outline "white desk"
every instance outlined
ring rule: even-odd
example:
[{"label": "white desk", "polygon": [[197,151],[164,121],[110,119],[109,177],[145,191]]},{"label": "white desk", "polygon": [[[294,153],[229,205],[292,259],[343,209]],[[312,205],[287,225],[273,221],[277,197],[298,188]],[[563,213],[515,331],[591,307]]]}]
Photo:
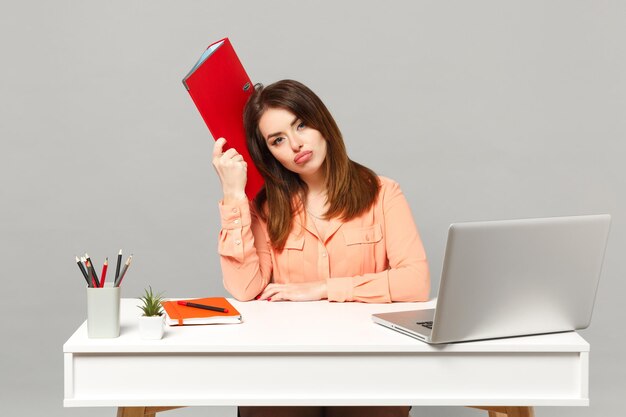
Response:
[{"label": "white desk", "polygon": [[[436,346],[432,346],[372,323],[371,313],[431,307],[432,303],[409,303],[377,304],[313,302],[232,302],[244,317],[244,324],[201,326],[167,327],[164,339],[157,341],[140,340],[138,329],[139,310],[134,299],[123,299],[120,337],[113,339],[89,339],[84,322],[64,345],[65,378],[64,407],[113,406],[135,408],[177,406],[295,405],[415,405],[484,406],[494,416],[512,406],[520,407],[532,416],[532,406],[585,406],[589,404],[588,389],[589,344],[575,332],[548,335]],[[121,408],[118,415],[135,415],[127,409]]]}]

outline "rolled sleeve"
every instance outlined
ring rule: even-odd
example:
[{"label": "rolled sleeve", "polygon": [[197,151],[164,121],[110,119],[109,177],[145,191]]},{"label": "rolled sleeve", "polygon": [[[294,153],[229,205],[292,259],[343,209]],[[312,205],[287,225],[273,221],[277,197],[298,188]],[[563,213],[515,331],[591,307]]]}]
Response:
[{"label": "rolled sleeve", "polygon": [[241,228],[251,224],[251,216],[249,207],[249,203],[247,199],[242,199],[238,204],[232,205],[226,205],[221,201],[219,205],[222,229],[226,229],[229,230]]},{"label": "rolled sleeve", "polygon": [[240,262],[244,260],[244,246],[242,230],[251,224],[251,216],[249,207],[249,203],[247,199],[242,199],[238,204],[232,205],[225,205],[221,201],[219,206],[222,228],[220,232],[218,249],[219,255],[230,257]]}]

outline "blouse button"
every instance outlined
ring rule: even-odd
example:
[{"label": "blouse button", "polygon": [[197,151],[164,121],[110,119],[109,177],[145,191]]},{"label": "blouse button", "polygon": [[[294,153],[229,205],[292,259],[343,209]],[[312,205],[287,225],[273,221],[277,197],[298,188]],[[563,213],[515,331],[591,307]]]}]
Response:
[{"label": "blouse button", "polygon": [[240,223],[240,220],[239,219],[235,219],[233,222],[233,223],[238,224]]},{"label": "blouse button", "polygon": [[236,241],[235,239],[235,244],[238,245],[242,244],[241,243],[241,240],[237,239]]},{"label": "blouse button", "polygon": [[322,257],[326,257],[327,255],[327,253],[326,252],[322,252]]},{"label": "blouse button", "polygon": [[238,213],[239,209],[238,211],[238,208],[233,208],[232,211],[234,213]]}]

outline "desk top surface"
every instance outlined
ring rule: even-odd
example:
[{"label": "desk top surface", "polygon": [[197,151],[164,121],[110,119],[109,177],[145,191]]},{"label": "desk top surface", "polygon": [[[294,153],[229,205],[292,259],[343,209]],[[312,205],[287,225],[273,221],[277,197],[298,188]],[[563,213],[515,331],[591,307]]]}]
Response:
[{"label": "desk top surface", "polygon": [[244,322],[240,324],[166,327],[164,338],[160,340],[142,340],[139,335],[138,322],[141,312],[137,307],[138,299],[123,299],[121,306],[121,324],[120,337],[111,339],[88,339],[87,334],[87,323],[83,323],[62,347],[65,353],[200,353],[207,352],[220,353],[290,353],[331,352],[348,353],[371,352],[419,352],[430,353],[479,352],[582,352],[589,351],[589,344],[575,332],[441,345],[430,345],[373,323],[370,316],[374,313],[434,308],[435,300],[425,303],[400,303],[382,304],[314,302],[273,302],[261,301],[239,302],[232,299],[228,300],[241,312]]}]

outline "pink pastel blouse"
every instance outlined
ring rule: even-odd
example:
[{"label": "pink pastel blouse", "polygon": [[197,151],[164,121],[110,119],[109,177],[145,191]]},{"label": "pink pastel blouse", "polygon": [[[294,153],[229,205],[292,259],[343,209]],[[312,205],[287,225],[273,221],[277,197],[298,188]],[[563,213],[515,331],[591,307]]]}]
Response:
[{"label": "pink pastel blouse", "polygon": [[429,270],[424,249],[407,202],[398,184],[386,177],[379,177],[381,189],[376,203],[363,215],[346,222],[332,218],[326,229],[325,240],[321,239],[310,216],[296,215],[293,228],[282,251],[276,251],[271,247],[265,223],[257,215],[252,204],[246,199],[235,205],[220,204],[222,226],[218,245],[225,287],[237,300],[252,300],[270,283],[299,283],[326,280],[329,301],[355,301],[375,303],[383,303],[397,301],[424,301],[428,299],[430,290]]}]

